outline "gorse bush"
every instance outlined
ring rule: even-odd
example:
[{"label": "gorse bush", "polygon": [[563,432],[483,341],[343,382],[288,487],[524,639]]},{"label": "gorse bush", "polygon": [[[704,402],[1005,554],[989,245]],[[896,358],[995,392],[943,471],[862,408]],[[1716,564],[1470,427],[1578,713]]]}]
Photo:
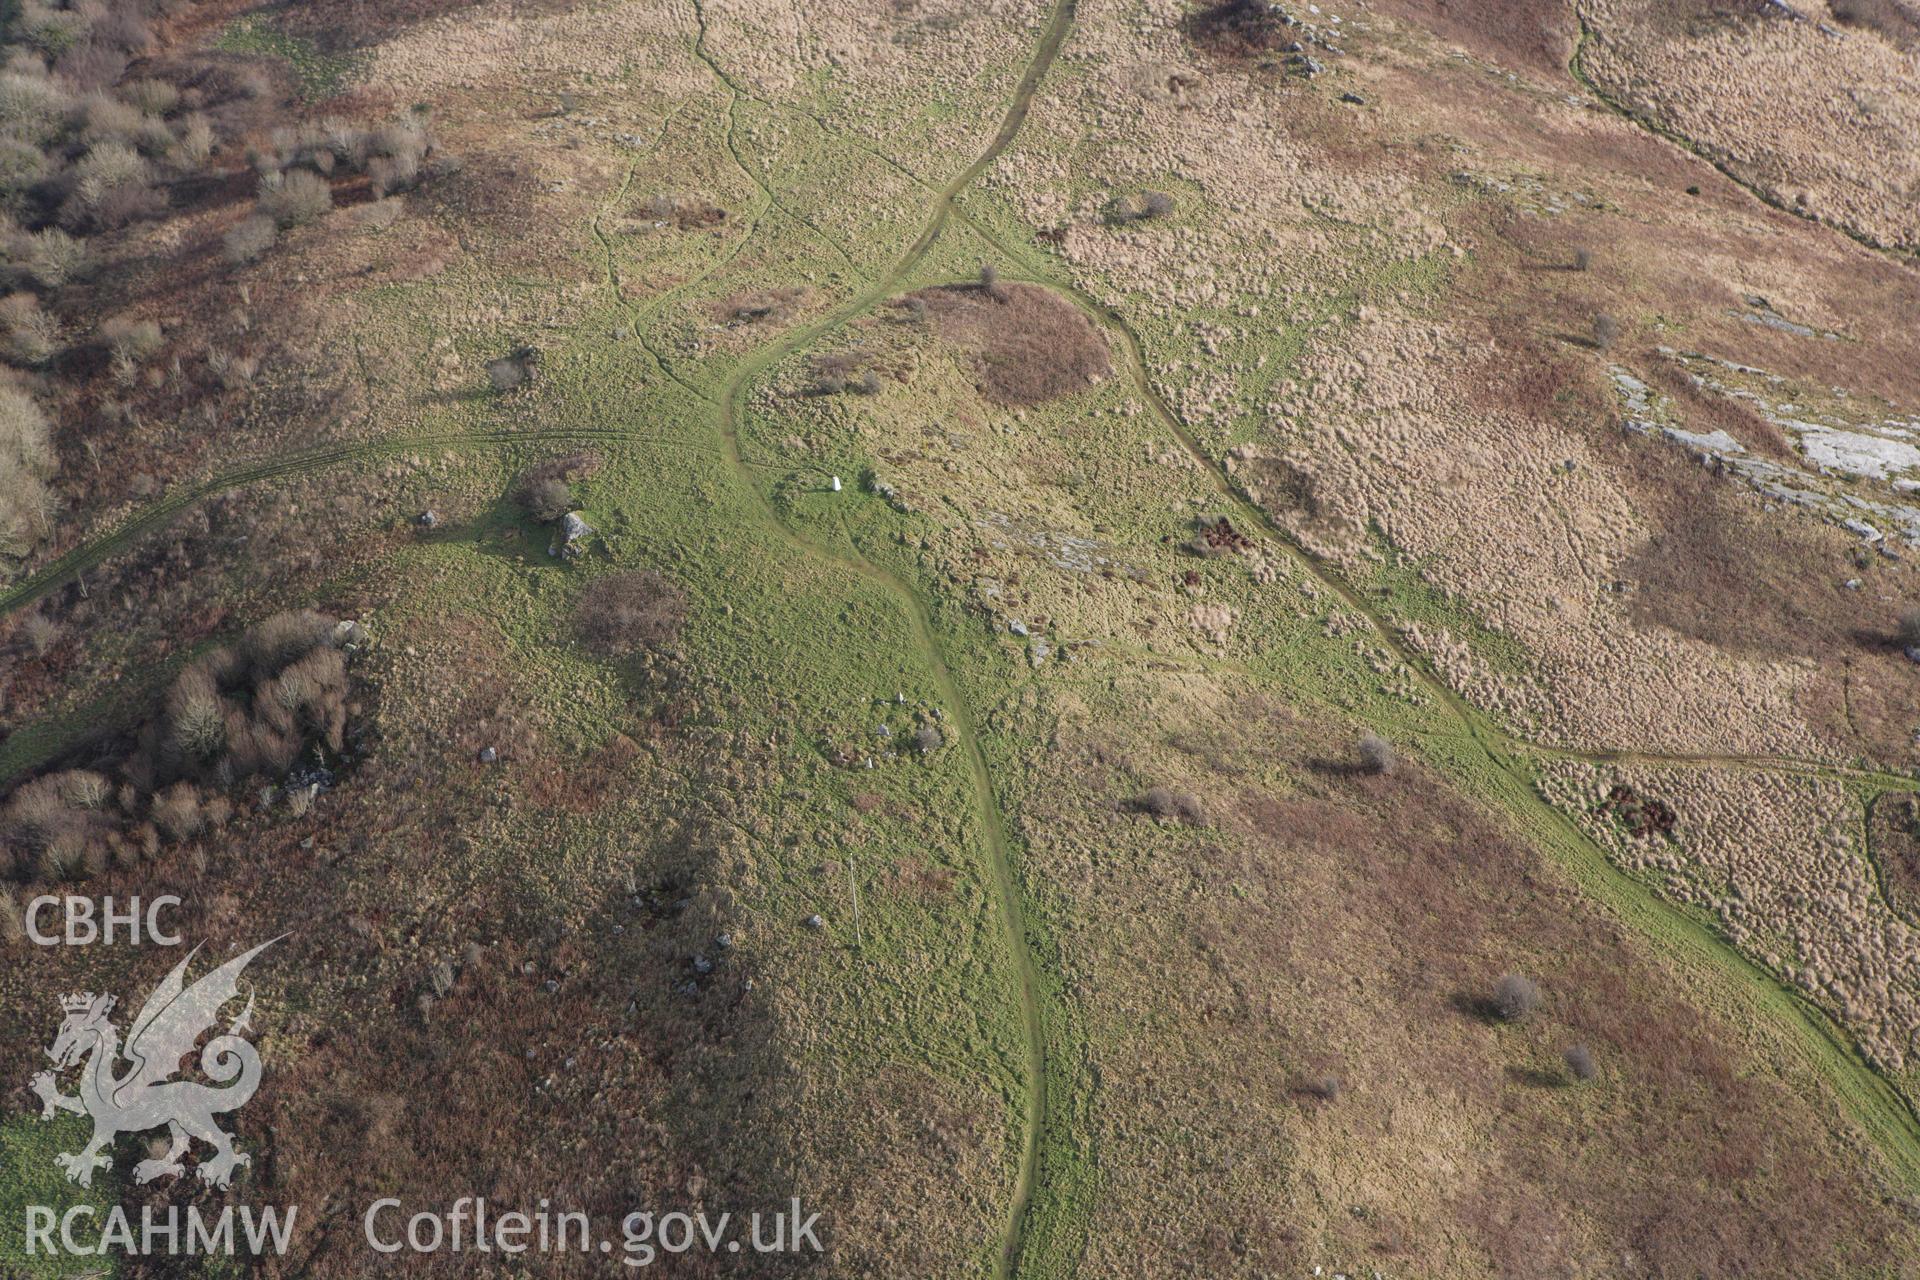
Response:
[{"label": "gorse bush", "polygon": [[1592,336],[1595,346],[1602,350],[1609,350],[1617,343],[1623,331],[1621,323],[1616,317],[1608,313],[1599,313],[1594,316],[1592,322]]},{"label": "gorse bush", "polygon": [[127,316],[114,316],[101,323],[100,337],[115,358],[139,363],[150,359],[164,347],[164,335],[157,321]]},{"label": "gorse bush", "polygon": [[999,271],[995,265],[989,262],[981,265],[978,276],[978,286],[980,290],[995,301],[1004,301],[1005,293],[1001,285]]},{"label": "gorse bush", "polygon": [[1119,226],[1134,222],[1152,220],[1168,216],[1175,210],[1175,201],[1167,193],[1156,191],[1146,191],[1132,198],[1116,199],[1107,209],[1107,220],[1114,225]]},{"label": "gorse bush", "polygon": [[178,87],[167,81],[150,78],[143,78],[131,82],[122,89],[128,100],[142,112],[155,116],[166,116],[178,107],[181,95]]},{"label": "gorse bush", "polygon": [[1920,608],[1911,608],[1904,611],[1899,618],[1896,634],[1897,642],[1904,647],[1913,647],[1920,646]]},{"label": "gorse bush", "polygon": [[535,520],[546,523],[559,519],[573,507],[573,492],[566,480],[556,475],[548,475],[529,482],[518,494],[520,504]]},{"label": "gorse bush", "polygon": [[66,91],[43,74],[31,74],[16,70],[0,71],[0,123],[10,134],[37,148],[52,142],[69,128],[78,106]]},{"label": "gorse bush", "polygon": [[51,165],[44,153],[37,147],[17,137],[0,134],[0,210],[16,216],[25,211],[31,194],[49,174]]},{"label": "gorse bush", "polygon": [[538,354],[532,347],[520,346],[505,356],[488,361],[484,367],[490,384],[495,391],[504,394],[518,389],[533,381],[537,374]]},{"label": "gorse bush", "polygon": [[1191,794],[1176,791],[1164,786],[1155,786],[1149,788],[1131,802],[1130,806],[1134,811],[1146,814],[1163,821],[1179,821],[1194,826],[1205,826],[1206,820],[1204,808],[1199,800]]},{"label": "gorse bush", "polygon": [[89,148],[72,169],[73,192],[61,209],[60,221],[72,229],[118,226],[154,206],[157,199],[150,187],[153,175],[151,165],[136,149],[121,141],[102,141]]}]

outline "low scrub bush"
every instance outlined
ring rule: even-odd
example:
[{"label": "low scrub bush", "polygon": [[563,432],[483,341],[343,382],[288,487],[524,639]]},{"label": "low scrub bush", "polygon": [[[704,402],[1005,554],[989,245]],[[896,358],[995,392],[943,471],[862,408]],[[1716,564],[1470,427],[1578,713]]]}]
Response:
[{"label": "low scrub bush", "polygon": [[109,318],[100,325],[99,336],[113,357],[139,364],[149,360],[164,347],[164,335],[157,321],[122,315]]},{"label": "low scrub bush", "polygon": [[589,452],[580,452],[546,460],[528,468],[516,479],[512,492],[512,499],[532,518],[543,523],[557,520],[575,506],[571,482],[592,474],[600,464],[598,456]]},{"label": "low scrub bush", "polygon": [[1618,341],[1623,331],[1621,323],[1617,318],[1609,313],[1598,313],[1592,319],[1592,339],[1596,347],[1603,351],[1611,349]]},{"label": "low scrub bush", "polygon": [[1920,46],[1920,10],[1901,0],[1831,0],[1830,9],[1835,20],[1843,24],[1873,31],[1904,52]]},{"label": "low scrub bush", "polygon": [[1134,222],[1158,219],[1171,215],[1175,208],[1175,202],[1169,194],[1157,191],[1146,191],[1134,197],[1116,200],[1108,207],[1107,218],[1112,225],[1121,226]]},{"label": "low scrub bush", "polygon": [[1398,765],[1397,756],[1392,744],[1380,736],[1369,733],[1358,739],[1357,750],[1361,769],[1368,774],[1385,775],[1393,773]]},{"label": "low scrub bush", "polygon": [[18,216],[27,208],[30,196],[51,171],[51,164],[46,156],[37,146],[12,135],[0,135],[0,210]]},{"label": "low scrub bush", "polygon": [[505,394],[533,382],[537,374],[538,354],[532,347],[520,346],[507,355],[488,361],[484,369],[494,391]]},{"label": "low scrub bush", "polygon": [[1903,647],[1920,647],[1920,608],[1911,608],[1901,613],[1896,630],[1897,641]]},{"label": "low scrub bush", "polygon": [[879,372],[870,366],[871,357],[861,350],[821,354],[812,360],[812,380],[806,394],[821,396],[851,392],[870,395],[879,392],[882,384]]},{"label": "low scrub bush", "polygon": [[96,264],[93,254],[86,243],[58,227],[49,227],[20,237],[12,247],[12,257],[17,268],[33,283],[44,290],[51,290],[88,277]]},{"label": "low scrub bush", "polygon": [[[0,868],[10,860],[17,875],[42,880],[84,876],[113,865],[129,866],[154,855],[165,841],[184,841],[226,822],[234,810],[226,791],[258,775],[285,776],[311,750],[340,754],[345,745],[349,675],[338,622],[329,616],[305,610],[274,615],[243,634],[235,645],[213,649],[184,668],[169,686],[155,715],[141,728],[131,753],[97,770],[61,770],[30,780],[15,789],[0,807]],[[315,783],[303,775],[294,790],[311,799]]]},{"label": "low scrub bush", "polygon": [[1206,822],[1205,812],[1200,800],[1188,793],[1175,791],[1164,786],[1155,786],[1148,789],[1130,803],[1134,811],[1146,814],[1162,821],[1179,821],[1195,826],[1203,826]]},{"label": "low scrub bush", "polygon": [[1001,284],[997,267],[990,262],[981,264],[977,283],[980,291],[995,301],[1004,301],[1006,296]]}]

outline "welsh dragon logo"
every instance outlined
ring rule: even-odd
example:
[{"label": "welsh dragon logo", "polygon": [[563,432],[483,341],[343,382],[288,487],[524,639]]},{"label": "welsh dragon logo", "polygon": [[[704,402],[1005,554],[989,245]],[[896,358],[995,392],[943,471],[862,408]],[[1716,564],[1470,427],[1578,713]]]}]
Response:
[{"label": "welsh dragon logo", "polygon": [[[79,1153],[60,1153],[55,1159],[70,1181],[90,1187],[94,1169],[111,1165],[107,1150],[118,1135],[167,1127],[170,1143],[164,1156],[139,1162],[133,1172],[140,1185],[185,1171],[181,1161],[194,1139],[213,1147],[213,1154],[199,1165],[198,1175],[212,1187],[228,1187],[235,1169],[251,1161],[215,1123],[214,1116],[238,1109],[254,1095],[262,1075],[258,1052],[246,1038],[254,1005],[250,994],[243,1012],[201,1049],[200,1070],[219,1087],[176,1078],[183,1058],[216,1022],[220,1009],[239,995],[239,979],[247,964],[279,938],[252,948],[187,986],[184,976],[199,947],[182,960],[147,998],[123,1043],[109,1016],[116,1002],[112,995],[77,994],[61,997],[65,1018],[47,1054],[55,1068],[35,1075],[30,1086],[43,1103],[42,1121],[63,1110],[92,1117],[93,1137]],[[77,1096],[60,1093],[58,1077],[80,1064]]]}]

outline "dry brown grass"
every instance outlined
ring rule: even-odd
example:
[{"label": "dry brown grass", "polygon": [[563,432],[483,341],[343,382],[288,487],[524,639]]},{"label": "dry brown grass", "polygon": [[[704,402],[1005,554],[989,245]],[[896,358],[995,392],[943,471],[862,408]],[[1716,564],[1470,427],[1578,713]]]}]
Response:
[{"label": "dry brown grass", "polygon": [[1562,0],[1482,0],[1478,3],[1459,3],[1455,0],[1381,0],[1374,7],[1397,19],[1435,33],[1444,40],[1458,44],[1499,65],[1526,68],[1537,73],[1559,74],[1566,67],[1578,28],[1570,6]]},{"label": "dry brown grass", "polygon": [[1913,9],[1890,0],[1842,6],[1873,34],[1831,39],[1812,21],[1786,21],[1768,6],[1671,5],[1640,0],[1606,0],[1584,11],[1596,38],[1588,43],[1587,72],[1625,103],[1706,149],[1780,204],[1887,244],[1912,246],[1920,237],[1911,194],[1920,169],[1901,141],[1920,127],[1920,105],[1903,50],[1916,32]]},{"label": "dry brown grass", "polygon": [[[1565,763],[1553,767],[1547,789],[1558,804],[1582,820],[1616,861],[1668,897],[1712,913],[1721,929],[1749,957],[1826,1008],[1857,1039],[1868,1058],[1892,1072],[1905,1071],[1920,1028],[1920,964],[1913,959],[1913,930],[1883,892],[1898,885],[1899,858],[1880,857],[1878,874],[1862,843],[1859,804],[1837,781],[1751,771],[1643,768],[1606,770]],[[1659,797],[1674,813],[1670,839],[1634,831],[1633,815],[1605,798],[1622,786],[1644,797]],[[1874,822],[1874,831],[1888,835],[1895,854],[1904,846],[1891,808]]]},{"label": "dry brown grass", "polygon": [[[1792,1276],[1871,1269],[1881,1257],[1880,1231],[1906,1231],[1838,1152],[1822,1108],[1758,1066],[1737,1023],[1702,1005],[1539,859],[1419,766],[1368,778],[1317,763],[1343,757],[1343,741],[1268,703],[1170,678],[1123,681],[1129,725],[1155,724],[1193,747],[1174,755],[1095,706],[1067,702],[1024,812],[1035,866],[1061,896],[1062,953],[1094,1039],[1101,1084],[1095,1121],[1106,1170],[1084,1273],[1168,1274],[1195,1258],[1214,1271],[1416,1267],[1421,1274],[1602,1275],[1629,1249],[1642,1274]],[[1099,816],[1116,776],[1186,765],[1181,782],[1217,815],[1209,830],[1115,825]],[[1471,1013],[1506,970],[1524,970],[1549,996],[1526,1021],[1500,1025]],[[1603,1081],[1574,1099],[1561,1058],[1568,1043],[1584,1043],[1605,1067]],[[1257,1196],[1222,1187],[1197,1161],[1235,1168]],[[1339,1096],[1302,1098],[1299,1084],[1339,1074]],[[1211,1207],[1185,1225],[1183,1187]],[[1139,927],[1140,902],[1153,903],[1151,928]],[[1312,1188],[1340,1185],[1334,1205]]]}]

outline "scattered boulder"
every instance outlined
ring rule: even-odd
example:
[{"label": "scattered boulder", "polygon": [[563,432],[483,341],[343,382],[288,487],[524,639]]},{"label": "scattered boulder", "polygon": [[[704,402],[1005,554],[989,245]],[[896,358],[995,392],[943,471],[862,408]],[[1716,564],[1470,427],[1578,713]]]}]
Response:
[{"label": "scattered boulder", "polygon": [[579,511],[570,511],[563,515],[553,543],[549,546],[549,555],[571,560],[577,559],[584,554],[586,541],[597,534],[597,530],[586,521]]}]

